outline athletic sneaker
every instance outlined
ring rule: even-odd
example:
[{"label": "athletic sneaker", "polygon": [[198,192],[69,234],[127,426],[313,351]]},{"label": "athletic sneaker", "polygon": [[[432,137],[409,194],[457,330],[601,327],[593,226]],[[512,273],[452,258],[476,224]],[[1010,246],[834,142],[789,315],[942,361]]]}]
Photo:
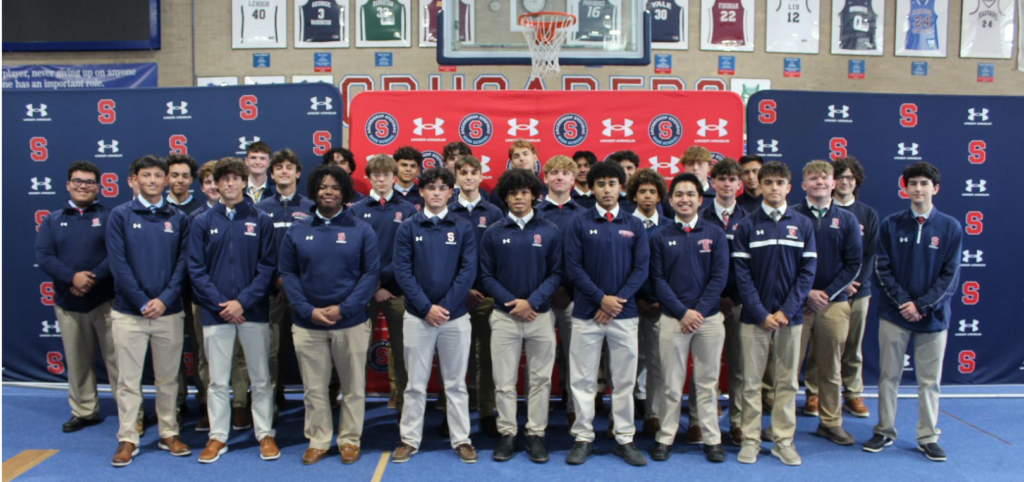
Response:
[{"label": "athletic sneaker", "polygon": [[737,457],[738,462],[746,464],[752,464],[756,462],[760,452],[760,448],[759,444],[749,443],[744,443]]},{"label": "athletic sneaker", "polygon": [[881,452],[886,447],[892,446],[895,440],[886,436],[878,434],[874,434],[870,440],[863,445],[863,450],[868,452],[875,453]]},{"label": "athletic sneaker", "polygon": [[774,456],[780,459],[785,465],[792,466],[798,466],[802,464],[802,460],[792,443],[786,444],[777,443],[773,447],[771,453]]},{"label": "athletic sneaker", "polygon": [[928,443],[926,444],[920,444],[918,448],[930,460],[938,462],[943,462],[947,460],[946,454],[937,443]]}]

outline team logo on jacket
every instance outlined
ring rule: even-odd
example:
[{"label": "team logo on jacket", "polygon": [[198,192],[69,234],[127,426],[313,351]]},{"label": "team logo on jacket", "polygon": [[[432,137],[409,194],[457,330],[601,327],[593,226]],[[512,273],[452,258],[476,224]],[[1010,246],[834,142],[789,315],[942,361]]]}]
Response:
[{"label": "team logo on jacket", "polygon": [[649,124],[648,133],[651,140],[657,145],[661,147],[671,147],[681,140],[683,133],[683,126],[677,117],[669,114],[661,114],[654,117]]},{"label": "team logo on jacket", "polygon": [[619,230],[619,232],[620,236],[628,238],[632,238],[636,235],[633,231],[627,230]]},{"label": "team logo on jacket", "polygon": [[480,216],[479,218],[479,222],[478,227],[486,228],[487,226],[487,220],[485,216]]},{"label": "team logo on jacket", "polygon": [[101,222],[99,218],[93,218],[92,221],[92,227],[99,227],[101,226]]},{"label": "team logo on jacket", "polygon": [[711,248],[713,244],[713,239],[702,239],[697,242],[701,247],[700,253],[711,253]]},{"label": "team logo on jacket", "polygon": [[305,212],[300,211],[296,211],[291,213],[292,217],[295,219],[304,219],[309,217],[309,214]]},{"label": "team logo on jacket", "polygon": [[840,229],[840,220],[838,217],[832,219],[831,228],[838,229]]},{"label": "team logo on jacket", "polygon": [[933,236],[931,240],[931,244],[930,244],[929,248],[934,249],[939,249],[940,239],[939,237],[935,236]]},{"label": "team logo on jacket", "polygon": [[165,222],[164,225],[164,232],[169,233],[173,233],[173,226],[171,222]]},{"label": "team logo on jacket", "polygon": [[397,137],[399,130],[398,122],[393,116],[387,113],[377,113],[370,116],[365,125],[365,132],[368,139],[375,144],[383,146],[389,144],[394,141]]},{"label": "team logo on jacket", "polygon": [[787,238],[794,239],[798,239],[798,228],[797,226],[787,225],[788,233]]},{"label": "team logo on jacket", "polygon": [[583,117],[577,114],[565,114],[558,118],[554,124],[553,131],[556,140],[564,146],[569,147],[574,147],[579,145],[586,140],[588,132],[588,127],[586,122]]},{"label": "team logo on jacket", "polygon": [[396,212],[394,222],[399,223],[400,223],[403,221],[403,217],[402,212]]},{"label": "team logo on jacket", "polygon": [[473,113],[464,117],[460,122],[459,127],[460,135],[464,142],[474,147],[480,146],[485,144],[490,140],[493,135],[493,124],[487,116],[477,113]]},{"label": "team logo on jacket", "polygon": [[337,236],[336,244],[347,244],[346,238],[346,234],[344,232],[340,232]]},{"label": "team logo on jacket", "polygon": [[447,235],[445,244],[450,245],[456,245],[457,243],[455,237],[455,233],[453,232],[448,232]]},{"label": "team logo on jacket", "polygon": [[533,246],[538,247],[542,247],[542,238],[540,234],[535,234],[534,237],[533,242]]},{"label": "team logo on jacket", "polygon": [[257,234],[255,230],[256,226],[256,223],[252,222],[247,222],[245,223],[246,229],[245,235],[250,236],[257,236]]}]

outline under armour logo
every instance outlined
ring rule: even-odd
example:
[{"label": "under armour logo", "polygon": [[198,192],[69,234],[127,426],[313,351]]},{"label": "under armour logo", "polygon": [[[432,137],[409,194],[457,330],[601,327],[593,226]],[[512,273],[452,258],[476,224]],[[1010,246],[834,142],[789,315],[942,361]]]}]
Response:
[{"label": "under armour logo", "polygon": [[631,119],[624,119],[623,124],[619,125],[613,124],[612,119],[606,119],[602,122],[605,128],[602,132],[605,137],[610,137],[614,131],[622,132],[627,137],[631,137],[633,133],[632,127],[634,123]]},{"label": "under armour logo", "polygon": [[247,149],[250,144],[260,141],[260,136],[254,136],[252,140],[249,140],[243,136],[238,138],[239,144],[239,150],[243,150]]},{"label": "under armour logo", "polygon": [[423,240],[423,236],[416,236],[415,238],[415,242],[422,242]]},{"label": "under armour logo", "polygon": [[424,124],[422,118],[417,118],[413,120],[415,126],[413,130],[414,134],[418,136],[423,135],[423,130],[429,130],[434,131],[434,135],[443,135],[445,130],[441,127],[444,125],[444,120],[440,118],[435,118],[433,124]]},{"label": "under armour logo", "polygon": [[510,244],[511,240],[509,239],[503,239],[502,242],[502,244]]},{"label": "under armour logo", "polygon": [[589,234],[593,235],[597,235],[598,234],[598,230],[594,229],[590,230],[589,229]]},{"label": "under armour logo", "polygon": [[960,319],[959,322],[959,327],[958,331],[962,333],[969,331],[974,333],[979,331],[979,320],[973,319],[969,322],[965,319]]},{"label": "under armour logo", "polygon": [[38,191],[40,187],[48,191],[52,189],[51,182],[51,178],[45,176],[41,182],[37,177],[31,178],[32,190]]},{"label": "under armour logo", "polygon": [[837,115],[844,119],[849,118],[849,106],[845,105],[838,109],[837,109],[835,105],[829,105],[828,108],[829,112],[827,117],[835,119]]},{"label": "under armour logo", "polygon": [[97,152],[102,153],[107,153],[108,151],[112,153],[119,153],[119,142],[116,140],[111,140],[109,144],[105,143],[103,139],[96,142],[98,146]]},{"label": "under armour logo", "polygon": [[900,243],[905,243],[909,242],[909,237],[900,237],[899,240]]},{"label": "under armour logo", "polygon": [[908,368],[910,365],[910,355],[908,354],[904,354],[904,361],[903,366],[904,368]]},{"label": "under armour logo", "polygon": [[983,250],[976,250],[972,252],[971,250],[963,250],[962,253],[962,262],[965,263],[973,262],[976,263],[983,263]]},{"label": "under armour logo", "polygon": [[41,321],[42,329],[42,333],[50,334],[52,329],[56,334],[61,334],[60,328],[58,322],[54,321],[53,323],[49,323],[45,320]]},{"label": "under armour logo", "polygon": [[509,129],[508,130],[508,135],[512,136],[516,136],[519,130],[529,130],[529,136],[535,136],[539,135],[539,131],[537,128],[539,121],[530,117],[528,124],[519,124],[517,117],[512,119],[508,120]]},{"label": "under armour logo", "polygon": [[975,189],[982,193],[987,191],[986,184],[986,180],[983,179],[976,183],[971,178],[966,181],[966,188],[965,188],[967,192],[974,192]]},{"label": "under armour logo", "polygon": [[187,106],[188,106],[188,102],[183,101],[176,105],[173,101],[166,103],[167,109],[166,111],[167,115],[175,115],[176,113],[179,115],[187,115],[188,111]]},{"label": "under armour logo", "polygon": [[763,230],[757,230],[756,233],[757,236],[760,236],[765,234],[765,231]]},{"label": "under armour logo", "polygon": [[38,108],[35,107],[35,104],[26,104],[26,116],[34,118],[37,113],[42,117],[46,117],[48,116],[46,104],[39,104]]},{"label": "under armour logo", "polygon": [[766,149],[773,153],[777,153],[779,149],[778,150],[778,145],[779,141],[774,139],[766,143],[764,139],[757,139],[757,151],[761,153],[765,153]]},{"label": "under armour logo", "polygon": [[908,153],[912,156],[917,156],[919,151],[918,152],[919,143],[910,143],[909,145],[902,142],[898,144],[898,152],[900,156],[904,156],[908,154]]},{"label": "under armour logo", "polygon": [[968,108],[968,121],[977,121],[979,120],[984,122],[989,120],[988,115],[990,109],[983,108],[979,111],[974,108]]},{"label": "under armour logo", "polygon": [[314,238],[314,236],[312,235],[307,235],[305,238],[306,241],[312,241]]},{"label": "under armour logo", "polygon": [[61,222],[60,225],[62,227],[67,227],[68,225],[68,223],[66,222]]},{"label": "under armour logo", "polygon": [[333,110],[332,99],[331,97],[324,97],[325,101],[320,101],[318,97],[311,97],[310,100],[311,104],[310,109],[316,111],[318,111],[321,106],[327,111]]},{"label": "under armour logo", "polygon": [[668,246],[675,246],[677,245],[677,241],[673,240],[668,242]]},{"label": "under armour logo", "polygon": [[725,127],[729,124],[727,120],[719,118],[717,124],[708,124],[706,119],[701,119],[697,121],[698,128],[698,135],[701,137],[706,137],[707,131],[712,131],[716,133],[719,138],[726,136],[729,133]]},{"label": "under armour logo", "polygon": [[369,218],[371,218],[371,213],[364,213],[364,219]]},{"label": "under armour logo", "polygon": [[142,227],[141,223],[133,223],[132,226],[133,229],[142,229]]},{"label": "under armour logo", "polygon": [[669,161],[665,162],[659,162],[658,156],[654,156],[649,159],[650,164],[657,170],[661,171],[667,169],[672,176],[680,172],[679,163],[680,165],[680,158],[675,156],[670,156]]},{"label": "under armour logo", "polygon": [[214,228],[216,229],[210,229],[210,233],[211,235],[218,234],[218,229]]},{"label": "under armour logo", "polygon": [[481,165],[481,174],[485,174],[491,171],[490,170],[489,164],[491,160],[489,156],[483,155],[479,158]]}]

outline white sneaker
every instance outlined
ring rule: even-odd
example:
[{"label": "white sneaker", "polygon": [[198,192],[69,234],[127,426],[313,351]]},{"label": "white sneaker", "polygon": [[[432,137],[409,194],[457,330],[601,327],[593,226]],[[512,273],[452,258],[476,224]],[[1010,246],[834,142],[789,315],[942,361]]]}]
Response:
[{"label": "white sneaker", "polygon": [[747,443],[745,442],[742,446],[737,458],[738,462],[746,464],[752,464],[756,463],[760,450],[760,444]]},{"label": "white sneaker", "polygon": [[792,466],[798,466],[802,465],[802,459],[796,450],[794,445],[792,443],[788,444],[775,444],[771,452],[772,455],[780,459],[785,465]]}]

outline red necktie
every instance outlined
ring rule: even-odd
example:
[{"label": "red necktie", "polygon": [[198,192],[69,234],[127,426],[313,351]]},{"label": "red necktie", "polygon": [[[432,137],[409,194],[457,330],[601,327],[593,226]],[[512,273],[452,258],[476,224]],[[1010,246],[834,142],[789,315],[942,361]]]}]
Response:
[{"label": "red necktie", "polygon": [[612,222],[612,221],[614,217],[612,213],[610,212],[606,212],[605,216],[608,222]]},{"label": "red necktie", "polygon": [[76,208],[79,216],[82,216],[84,212],[84,210],[80,208]]},{"label": "red necktie", "polygon": [[724,211],[722,216],[723,218],[723,222],[726,228],[727,226],[728,228],[729,220],[729,213],[730,212]]},{"label": "red necktie", "polygon": [[380,198],[380,204],[381,206],[385,206],[386,204],[386,199],[384,198]]},{"label": "red necktie", "polygon": [[688,235],[692,230],[693,229],[689,226],[684,226],[684,230]]},{"label": "red necktie", "polygon": [[917,222],[918,220],[919,225],[923,225],[925,223],[926,219],[926,218],[922,216],[918,216],[920,217],[917,217]]}]

